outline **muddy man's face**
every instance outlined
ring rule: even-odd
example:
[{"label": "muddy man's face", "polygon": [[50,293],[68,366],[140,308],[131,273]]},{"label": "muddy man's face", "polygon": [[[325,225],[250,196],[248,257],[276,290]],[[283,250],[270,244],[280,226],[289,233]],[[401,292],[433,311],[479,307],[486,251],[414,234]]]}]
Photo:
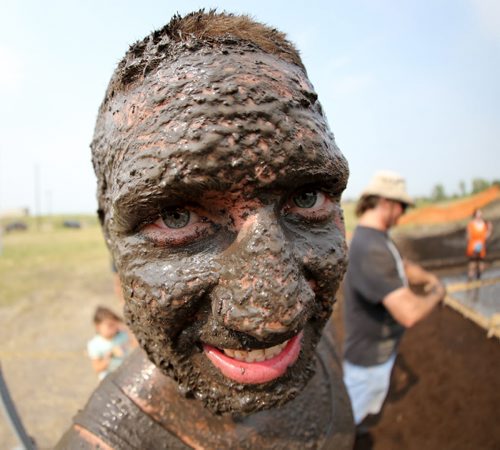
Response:
[{"label": "muddy man's face", "polygon": [[116,153],[108,182],[109,200],[105,226],[125,290],[127,319],[150,359],[177,382],[181,393],[200,399],[215,413],[248,413],[282,404],[297,395],[311,377],[314,369],[314,349],[330,313],[345,266],[344,226],[339,200],[347,179],[347,165],[335,144],[308,78],[299,68],[267,54],[256,52],[230,52],[226,55],[197,51],[182,55],[175,64],[157,70],[139,86],[115,96],[100,129],[109,134]]}]

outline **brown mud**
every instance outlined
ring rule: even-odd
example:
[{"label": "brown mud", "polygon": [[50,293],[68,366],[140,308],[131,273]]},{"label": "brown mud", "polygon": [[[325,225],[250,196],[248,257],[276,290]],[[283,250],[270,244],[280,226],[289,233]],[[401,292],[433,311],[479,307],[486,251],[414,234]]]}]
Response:
[{"label": "brown mud", "polygon": [[416,209],[401,217],[398,223],[398,227],[394,230],[393,237],[402,253],[405,257],[414,261],[429,269],[441,269],[445,267],[455,267],[467,264],[466,249],[466,227],[471,218],[472,212],[477,208],[482,209],[484,219],[492,224],[492,233],[486,244],[487,251],[486,256],[486,261],[494,261],[500,259],[500,189],[497,185],[470,197],[455,201],[446,205],[436,205]]},{"label": "brown mud", "polygon": [[[500,341],[495,338],[488,339],[486,331],[451,308],[444,306],[438,308],[427,318],[405,333],[392,376],[391,385],[387,400],[370,433],[357,441],[355,449],[392,450],[442,450],[500,449],[500,428],[498,424],[498,410],[500,403]],[[432,270],[437,270],[441,276],[466,273],[467,260],[465,256],[465,226],[475,208],[482,208],[485,219],[493,223],[493,233],[487,243],[487,261],[492,262],[500,258],[500,204],[498,187],[493,187],[477,195],[442,207],[434,206],[418,209],[405,215],[399,223],[404,226],[395,230],[394,237],[404,256]],[[340,343],[342,340],[342,300],[333,313]]]},{"label": "brown mud", "polygon": [[[500,404],[500,343],[498,339],[488,339],[484,330],[447,307],[440,307],[425,320],[406,332],[401,344],[400,351],[393,373],[390,392],[380,417],[370,434],[357,442],[355,449],[392,450],[443,450],[500,449],[500,428],[498,424],[498,408]],[[340,304],[335,316],[338,334],[342,337],[341,308]]]}]

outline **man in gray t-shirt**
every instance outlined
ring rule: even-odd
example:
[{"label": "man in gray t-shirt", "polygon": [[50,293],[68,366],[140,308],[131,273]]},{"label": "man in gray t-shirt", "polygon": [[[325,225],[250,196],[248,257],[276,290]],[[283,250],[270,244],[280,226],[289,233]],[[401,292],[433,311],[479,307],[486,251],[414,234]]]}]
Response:
[{"label": "man in gray t-shirt", "polygon": [[[388,235],[388,231],[395,225],[407,207],[414,203],[407,193],[404,178],[392,172],[378,172],[362,195],[355,210],[360,220],[351,240],[349,251],[349,263],[344,284],[344,317],[346,334],[344,348],[344,379],[352,404],[355,421],[359,431],[365,427],[359,426],[368,415],[379,413],[389,388],[390,376],[395,359],[398,345],[405,329],[423,319],[445,297],[444,287],[434,275],[407,261],[403,262],[398,250]],[[422,285],[424,294],[418,295],[409,289],[409,284]]]},{"label": "man in gray t-shirt", "polygon": [[344,287],[345,303],[345,321],[347,338],[344,345],[344,355],[349,362],[361,366],[371,366],[383,363],[395,352],[398,343],[404,331],[404,327],[396,321],[382,303],[382,299],[393,291],[406,285],[406,276],[398,272],[397,264],[394,256],[389,247],[389,238],[386,232],[369,227],[358,226],[351,242],[350,251],[350,261]]}]

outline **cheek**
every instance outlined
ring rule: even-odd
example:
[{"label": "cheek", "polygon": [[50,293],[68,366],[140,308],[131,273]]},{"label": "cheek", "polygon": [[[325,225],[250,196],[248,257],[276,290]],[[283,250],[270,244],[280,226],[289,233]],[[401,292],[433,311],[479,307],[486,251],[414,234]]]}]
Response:
[{"label": "cheek", "polygon": [[340,233],[341,237],[344,241],[344,247],[345,245],[345,223],[343,211],[340,207],[337,206],[334,217],[333,221],[335,226]]},{"label": "cheek", "polygon": [[167,258],[159,260],[155,259],[139,266],[135,264],[131,266],[124,265],[122,274],[125,287],[125,294],[128,310],[136,315],[136,319],[143,324],[160,326],[165,333],[176,333],[186,322],[192,319],[211,288],[216,284],[218,277],[217,265],[208,258],[175,258],[172,262]]},{"label": "cheek", "polygon": [[317,295],[328,296],[332,301],[339,284],[345,272],[347,261],[347,251],[345,239],[342,231],[338,230],[320,238],[309,240],[306,246],[302,246],[302,259],[306,275],[312,282],[313,288]]}]

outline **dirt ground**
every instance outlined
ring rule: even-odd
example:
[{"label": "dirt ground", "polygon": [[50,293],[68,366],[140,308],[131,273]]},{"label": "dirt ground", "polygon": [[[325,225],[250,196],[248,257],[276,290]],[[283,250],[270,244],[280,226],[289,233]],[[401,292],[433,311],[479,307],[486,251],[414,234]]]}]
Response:
[{"label": "dirt ground", "polygon": [[[500,342],[497,338],[488,339],[484,330],[447,307],[441,307],[433,312],[427,319],[408,330],[403,339],[393,373],[390,392],[378,421],[370,434],[356,444],[356,449],[393,450],[449,450],[500,449],[500,428],[498,424],[500,407]],[[343,335],[339,309],[335,316],[339,334]]]},{"label": "dirt ground", "polygon": [[495,185],[475,195],[454,201],[444,205],[431,205],[424,207],[411,210],[398,221],[399,225],[411,224],[413,225],[446,224],[467,219],[469,220],[475,209],[483,208],[500,198],[500,187]]},{"label": "dirt ground", "polygon": [[[108,266],[103,266],[101,273],[91,281],[76,274],[68,280],[68,289],[48,296],[38,292],[14,304],[0,308],[0,359],[4,376],[9,386],[10,393],[28,432],[35,439],[39,449],[52,449],[62,434],[70,425],[72,417],[84,404],[98,382],[85,353],[86,343],[93,335],[92,314],[98,303],[118,310],[118,302],[114,296],[111,272]],[[18,444],[0,409],[0,450],[13,450]]]}]

